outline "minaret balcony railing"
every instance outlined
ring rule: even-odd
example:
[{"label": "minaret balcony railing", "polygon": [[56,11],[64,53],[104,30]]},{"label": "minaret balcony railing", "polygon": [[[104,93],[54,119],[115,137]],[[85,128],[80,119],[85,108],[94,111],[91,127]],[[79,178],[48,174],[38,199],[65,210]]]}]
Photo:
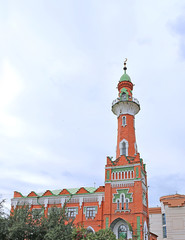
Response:
[{"label": "minaret balcony railing", "polygon": [[113,99],[112,106],[121,101],[123,102],[126,101],[132,101],[139,105],[140,105],[138,100],[136,98],[132,98],[132,100],[125,100],[118,98],[114,100]]}]

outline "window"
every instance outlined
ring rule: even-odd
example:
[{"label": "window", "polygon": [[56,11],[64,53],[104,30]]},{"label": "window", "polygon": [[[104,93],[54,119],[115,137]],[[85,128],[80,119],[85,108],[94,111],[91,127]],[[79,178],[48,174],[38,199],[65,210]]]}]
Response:
[{"label": "window", "polygon": [[162,214],[162,218],[163,232],[163,238],[167,238],[167,234],[166,225],[166,217],[164,213]]},{"label": "window", "polygon": [[117,209],[118,211],[120,207],[119,204],[120,206],[120,202],[121,201],[117,200]]},{"label": "window", "polygon": [[127,99],[127,94],[124,92],[123,92],[120,98],[121,101],[126,101]]},{"label": "window", "polygon": [[126,199],[126,210],[128,210],[128,205],[129,201],[130,200]]},{"label": "window", "polygon": [[166,218],[165,214],[162,214],[162,224],[165,225],[166,225]]},{"label": "window", "polygon": [[123,211],[124,209],[124,195],[122,193],[121,198],[121,207]]},{"label": "window", "polygon": [[126,125],[126,116],[123,116],[122,119],[122,126],[125,127]]},{"label": "window", "polygon": [[76,216],[76,212],[77,214],[76,208],[67,208],[67,217],[70,218],[75,218]]},{"label": "window", "polygon": [[94,218],[95,216],[96,211],[95,207],[87,207],[86,210],[86,218]]},{"label": "window", "polygon": [[167,238],[167,235],[166,226],[163,226],[163,238]]},{"label": "window", "polygon": [[120,150],[120,155],[126,155],[126,143],[124,142],[123,141],[122,146]]},{"label": "window", "polygon": [[118,231],[118,238],[125,239],[127,239],[127,230],[126,226],[122,224],[122,225],[119,226]]},{"label": "window", "polygon": [[61,209],[57,207],[52,207],[48,208],[48,215],[51,215],[49,214],[54,213],[58,215],[60,213]]},{"label": "window", "polygon": [[40,208],[35,208],[37,209],[32,209],[32,215],[33,219],[36,219],[34,220],[39,219],[44,215],[44,209],[42,208],[38,209]]},{"label": "window", "polygon": [[119,145],[120,151],[120,155],[123,155],[127,156],[128,154],[128,144],[127,140],[123,139],[120,143]]}]

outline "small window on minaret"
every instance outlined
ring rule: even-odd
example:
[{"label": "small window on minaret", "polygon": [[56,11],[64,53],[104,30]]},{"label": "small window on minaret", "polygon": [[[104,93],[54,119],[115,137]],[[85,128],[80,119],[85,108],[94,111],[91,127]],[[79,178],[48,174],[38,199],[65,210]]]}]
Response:
[{"label": "small window on minaret", "polygon": [[125,127],[126,125],[126,116],[123,116],[122,119],[122,126]]},{"label": "small window on minaret", "polygon": [[120,150],[120,155],[125,155],[126,157],[126,143],[124,142],[122,142]]},{"label": "small window on minaret", "polygon": [[126,101],[127,99],[127,95],[124,91],[121,95],[120,99],[123,101]]}]

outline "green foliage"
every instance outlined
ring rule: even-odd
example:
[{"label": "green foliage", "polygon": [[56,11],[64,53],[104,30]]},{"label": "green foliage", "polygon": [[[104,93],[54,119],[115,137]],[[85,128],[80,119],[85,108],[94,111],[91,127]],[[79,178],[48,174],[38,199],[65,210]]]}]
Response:
[{"label": "green foliage", "polygon": [[44,238],[46,240],[71,240],[72,238],[72,234],[73,220],[68,220],[65,214],[65,208],[58,208],[54,207],[56,208],[51,208],[50,214],[49,214],[48,218],[45,219],[45,224],[47,228],[47,232]]},{"label": "green foliage", "polygon": [[110,228],[106,229],[102,229],[95,233],[94,235],[94,237],[95,235],[94,240],[96,239],[97,240],[116,240],[116,236],[115,235]]},{"label": "green foliage", "polygon": [[19,206],[21,207],[15,209],[11,214],[9,218],[8,239],[13,240],[22,240],[26,239],[33,240],[31,239],[38,240],[43,239],[43,238],[46,233],[46,229],[44,224],[44,220],[45,218],[42,212],[42,209],[38,209],[38,211],[34,211],[32,212],[29,207],[30,206]]},{"label": "green foliage", "polygon": [[21,206],[15,209],[11,214],[8,220],[8,240],[65,240],[72,240],[72,231],[73,221],[67,221],[65,214],[65,208],[51,208],[50,215],[46,218],[44,215],[44,208],[30,210],[29,206]]},{"label": "green foliage", "polygon": [[88,233],[87,229],[86,229],[82,227],[80,228],[75,228],[73,229],[72,238],[74,240],[116,240],[116,236],[115,235],[112,231],[111,229],[102,229],[95,233]]},{"label": "green foliage", "polygon": [[65,205],[63,208],[59,208],[55,207],[50,209],[49,215],[46,218],[44,215],[44,208],[30,210],[30,207],[26,205],[20,206],[11,212],[10,216],[6,216],[3,209],[3,205],[4,201],[0,201],[0,240],[62,240],[116,240],[114,233],[109,229],[102,229],[95,233],[90,232],[83,227],[74,227],[73,223],[73,219],[67,219],[65,212]]},{"label": "green foliage", "polygon": [[7,240],[8,238],[7,239],[8,229],[8,223],[7,216],[4,211],[3,205],[5,201],[6,200],[1,200],[0,203],[0,239],[3,240]]},{"label": "green foliage", "polygon": [[90,239],[86,237],[91,234],[88,234],[87,229],[86,229],[82,226],[83,227],[79,227],[75,228],[74,226],[72,233],[72,240],[90,240]]}]

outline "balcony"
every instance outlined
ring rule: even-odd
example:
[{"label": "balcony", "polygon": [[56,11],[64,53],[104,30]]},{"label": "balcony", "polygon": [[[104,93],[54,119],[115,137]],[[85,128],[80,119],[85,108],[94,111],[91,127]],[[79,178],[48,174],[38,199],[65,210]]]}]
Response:
[{"label": "balcony", "polygon": [[134,102],[139,105],[140,105],[138,100],[136,98],[132,98],[132,100],[128,99],[130,100],[120,100],[120,98],[118,98],[114,100],[113,99],[112,106],[121,101],[122,102],[126,101],[130,101]]}]

